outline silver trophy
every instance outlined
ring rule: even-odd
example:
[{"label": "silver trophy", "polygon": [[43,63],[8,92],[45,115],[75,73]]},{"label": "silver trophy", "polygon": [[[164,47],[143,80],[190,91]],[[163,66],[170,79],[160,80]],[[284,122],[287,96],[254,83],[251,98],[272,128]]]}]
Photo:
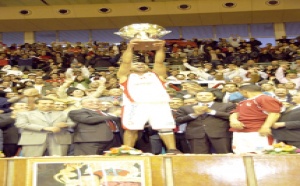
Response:
[{"label": "silver trophy", "polygon": [[132,40],[136,43],[138,43],[134,46],[134,50],[155,50],[159,49],[153,45],[161,40],[157,39],[167,34],[171,32],[172,31],[168,31],[164,28],[158,25],[154,24],[144,23],[140,23],[142,24],[132,24],[124,27],[119,30],[119,32],[115,32],[114,34],[118,35],[125,39]]}]

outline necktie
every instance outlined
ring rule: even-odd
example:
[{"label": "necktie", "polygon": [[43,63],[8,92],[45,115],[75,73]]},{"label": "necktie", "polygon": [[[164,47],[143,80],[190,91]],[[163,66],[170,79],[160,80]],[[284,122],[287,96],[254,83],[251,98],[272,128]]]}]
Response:
[{"label": "necktie", "polygon": [[52,120],[51,119],[51,115],[50,117],[51,112],[42,112],[48,124],[51,125]]},{"label": "necktie", "polygon": [[[115,121],[110,120],[106,120],[106,124],[108,125],[112,132],[118,131],[117,130],[117,128],[115,123],[113,122]],[[107,116],[107,114],[101,111],[97,111],[100,115],[105,116]]]},{"label": "necktie", "polygon": [[[206,112],[200,116],[202,118],[200,119],[205,119],[208,114]],[[210,105],[206,103],[202,103],[202,106],[210,107],[208,106]]]},{"label": "necktie", "polygon": [[226,93],[223,99],[223,103],[228,103],[230,100],[230,93]]}]

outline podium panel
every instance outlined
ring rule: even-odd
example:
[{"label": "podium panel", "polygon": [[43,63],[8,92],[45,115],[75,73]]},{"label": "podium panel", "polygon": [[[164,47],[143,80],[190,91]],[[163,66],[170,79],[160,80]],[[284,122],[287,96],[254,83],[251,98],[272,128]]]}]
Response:
[{"label": "podium panel", "polygon": [[300,155],[249,155],[245,156],[231,155],[161,155],[157,156],[118,156],[114,157],[98,156],[56,157],[20,158],[6,158],[0,159],[0,186],[79,186],[106,186],[119,185],[142,186],[246,186],[297,186],[300,182],[299,174],[300,170],[298,163],[300,160]]},{"label": "podium panel", "polygon": [[8,165],[7,159],[4,159],[0,161],[0,168],[1,166],[0,171],[0,186],[6,186],[7,177]]},{"label": "podium panel", "polygon": [[211,156],[203,155],[197,155],[195,156],[176,156],[172,157],[172,167],[174,183],[174,186],[229,186],[246,186],[247,182],[245,168],[242,156],[229,156],[209,155]]},{"label": "podium panel", "polygon": [[[9,179],[13,179],[12,186],[75,186],[79,185],[82,186],[119,185],[146,186],[152,186],[152,179],[151,164],[150,157],[140,157],[120,156],[116,157],[94,156],[96,157],[86,156],[81,157],[51,157],[18,159],[14,159],[14,164],[13,177]],[[159,168],[159,160],[156,160],[154,170]]]},{"label": "podium panel", "polygon": [[298,155],[266,155],[264,156],[253,156],[254,168],[256,176],[258,186],[296,186],[300,185],[300,165],[299,167],[300,156]]}]

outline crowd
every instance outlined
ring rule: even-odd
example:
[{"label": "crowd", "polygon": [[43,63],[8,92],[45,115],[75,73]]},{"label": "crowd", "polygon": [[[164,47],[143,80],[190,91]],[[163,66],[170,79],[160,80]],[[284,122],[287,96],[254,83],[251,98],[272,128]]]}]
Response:
[{"label": "crowd", "polygon": [[[121,42],[118,46],[99,42],[61,44],[54,42],[49,45],[38,43],[6,46],[2,44],[0,51],[0,66],[1,70],[0,89],[0,148],[7,158],[20,154],[25,157],[49,155],[86,155],[103,154],[112,147],[116,147],[125,144],[156,154],[164,153],[164,150],[174,152],[205,154],[216,153],[260,153],[263,148],[275,141],[290,144],[300,148],[300,130],[297,113],[300,112],[300,95],[298,91],[300,87],[300,38],[288,39],[284,36],[273,47],[270,43],[265,46],[258,40],[251,38],[247,41],[231,35],[228,39],[220,38],[219,41],[194,39],[187,42],[180,40],[166,40],[164,47],[155,51],[134,51],[134,43]],[[152,72],[158,74],[160,80],[165,80],[164,86],[170,98],[167,108],[173,113],[172,120],[176,126],[161,128],[159,122],[169,123],[168,112],[160,108],[165,106],[165,98],[160,86],[150,84],[157,79],[144,72],[140,73],[142,69],[150,72],[149,66],[153,66]],[[148,80],[143,88],[127,83],[127,77],[131,71]],[[130,93],[142,103],[154,101],[156,106],[129,104],[132,99],[128,94],[127,86],[131,86],[135,93]],[[132,127],[128,118],[134,111],[138,108],[139,120],[143,127]],[[156,110],[156,115],[146,115],[149,110]],[[174,146],[171,138],[174,132],[175,143]],[[130,71],[132,61],[137,63]]]}]

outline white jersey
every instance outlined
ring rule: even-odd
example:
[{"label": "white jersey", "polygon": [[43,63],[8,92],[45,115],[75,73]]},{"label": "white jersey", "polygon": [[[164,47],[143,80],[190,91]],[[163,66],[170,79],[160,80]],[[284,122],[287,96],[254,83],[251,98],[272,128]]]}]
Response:
[{"label": "white jersey", "polygon": [[169,102],[170,98],[166,91],[164,84],[155,73],[149,72],[147,72],[142,75],[134,74],[130,74],[128,77],[127,81],[121,84],[124,93],[123,94],[123,104],[125,105],[129,103],[161,103],[165,102],[165,103]]}]

